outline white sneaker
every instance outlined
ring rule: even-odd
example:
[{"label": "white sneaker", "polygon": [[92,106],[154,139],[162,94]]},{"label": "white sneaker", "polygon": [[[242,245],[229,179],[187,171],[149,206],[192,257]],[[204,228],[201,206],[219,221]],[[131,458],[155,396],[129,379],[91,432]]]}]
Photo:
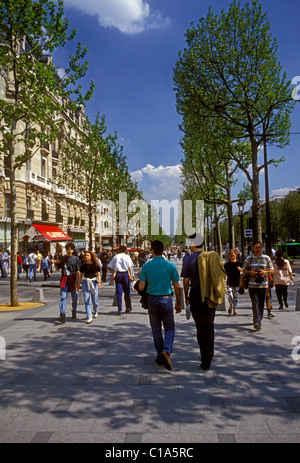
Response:
[{"label": "white sneaker", "polygon": [[91,318],[86,320],[86,324],[88,324],[92,323],[93,319]]},{"label": "white sneaker", "polygon": [[98,316],[98,312],[96,312],[93,314],[93,318],[97,318]]}]

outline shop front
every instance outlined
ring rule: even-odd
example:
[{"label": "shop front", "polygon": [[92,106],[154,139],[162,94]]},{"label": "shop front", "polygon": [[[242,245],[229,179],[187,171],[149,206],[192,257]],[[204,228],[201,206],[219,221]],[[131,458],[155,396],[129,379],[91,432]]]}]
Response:
[{"label": "shop front", "polygon": [[73,241],[71,237],[61,230],[59,227],[51,225],[33,224],[26,233],[23,238],[23,243],[27,244],[27,250],[29,251],[33,250],[36,251],[37,249],[41,252],[49,252],[53,255],[56,253],[64,253],[64,248],[66,243]]}]

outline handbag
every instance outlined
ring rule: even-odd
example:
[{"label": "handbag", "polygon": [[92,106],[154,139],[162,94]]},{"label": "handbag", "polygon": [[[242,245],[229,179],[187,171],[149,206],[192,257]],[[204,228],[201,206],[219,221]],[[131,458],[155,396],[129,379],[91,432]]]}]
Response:
[{"label": "handbag", "polygon": [[246,290],[244,289],[248,289],[249,277],[251,275],[247,274],[242,274],[241,276],[240,274],[239,285],[239,289]]}]

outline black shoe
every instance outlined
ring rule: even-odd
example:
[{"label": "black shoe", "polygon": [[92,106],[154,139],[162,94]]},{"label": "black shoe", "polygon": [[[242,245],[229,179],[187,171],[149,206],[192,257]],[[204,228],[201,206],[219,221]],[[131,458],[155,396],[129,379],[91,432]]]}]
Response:
[{"label": "black shoe", "polygon": [[164,360],[162,354],[158,354],[156,358],[155,357],[155,362],[159,365],[161,366],[164,365]]},{"label": "black shoe", "polygon": [[65,323],[66,322],[66,318],[65,314],[61,313],[59,317],[58,316],[57,321],[61,323]]},{"label": "black shoe", "polygon": [[288,308],[289,307],[287,302],[284,303],[286,308]]},{"label": "black shoe", "polygon": [[204,371],[209,371],[210,369],[210,364],[201,363],[200,366],[200,368]]},{"label": "black shoe", "polygon": [[132,308],[128,308],[127,310],[126,308],[126,313],[130,313],[132,310]]},{"label": "black shoe", "polygon": [[73,310],[72,313],[72,319],[77,319],[76,311]]},{"label": "black shoe", "polygon": [[254,329],[257,331],[261,330],[261,325],[259,323],[255,323],[254,325]]}]

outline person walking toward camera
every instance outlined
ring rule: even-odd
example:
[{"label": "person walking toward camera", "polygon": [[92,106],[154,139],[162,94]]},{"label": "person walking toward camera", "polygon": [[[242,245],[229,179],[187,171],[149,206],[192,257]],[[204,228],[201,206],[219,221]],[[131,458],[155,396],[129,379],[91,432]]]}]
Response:
[{"label": "person walking toward camera", "polygon": [[226,270],[227,279],[226,283],[227,287],[227,291],[229,304],[228,314],[231,315],[233,312],[233,316],[237,316],[237,308],[239,289],[240,272],[242,272],[241,264],[237,260],[237,252],[235,249],[231,249],[229,253],[229,261],[224,264],[225,272]]},{"label": "person walking toward camera", "polygon": [[55,267],[57,271],[61,269],[62,273],[60,283],[60,302],[59,304],[60,314],[57,320],[61,323],[65,323],[66,319],[66,310],[67,298],[68,292],[71,292],[72,302],[72,319],[76,319],[78,296],[80,267],[80,260],[77,256],[73,255],[75,248],[74,243],[66,243],[66,256],[61,256],[54,261]]},{"label": "person walking toward camera", "polygon": [[[91,251],[85,251],[84,255],[84,259],[82,263],[81,262],[79,285],[82,281],[82,287],[87,317],[86,323],[89,324],[93,322],[93,317],[97,319],[98,313],[98,294],[101,287],[100,266],[97,258],[95,254]],[[91,301],[92,301],[94,314],[92,317],[92,313]]]},{"label": "person walking toward camera", "polygon": [[254,243],[253,251],[253,255],[249,255],[245,260],[243,266],[243,272],[249,275],[249,281],[248,286],[252,307],[254,329],[258,331],[261,329],[265,301],[268,288],[268,275],[273,275],[274,271],[274,268],[270,257],[262,253],[263,247],[261,242],[258,241]]}]

